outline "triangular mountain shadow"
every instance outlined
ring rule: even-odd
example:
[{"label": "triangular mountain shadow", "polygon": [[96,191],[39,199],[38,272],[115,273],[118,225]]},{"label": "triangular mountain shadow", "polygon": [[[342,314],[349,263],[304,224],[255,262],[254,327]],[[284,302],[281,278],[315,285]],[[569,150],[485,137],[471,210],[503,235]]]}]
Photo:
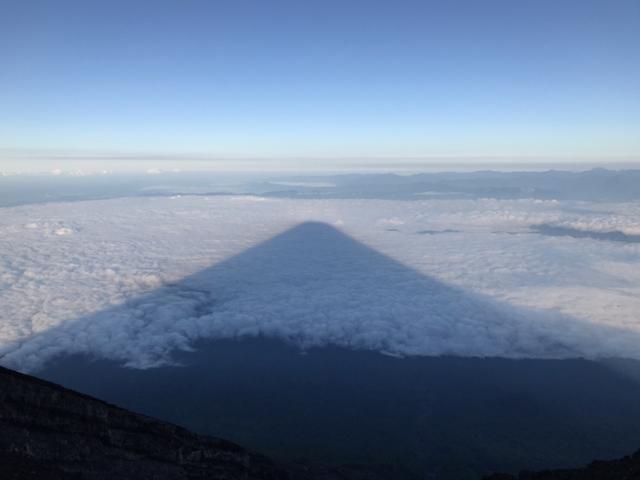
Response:
[{"label": "triangular mountain shadow", "polygon": [[172,351],[189,350],[192,343],[201,339],[265,336],[291,341],[303,348],[330,344],[345,347],[374,350],[396,355],[451,355],[518,358],[552,358],[614,356],[636,356],[640,336],[634,333],[572,319],[558,313],[517,308],[445,283],[425,275],[377,252],[327,224],[308,222],[294,227],[221,263],[119,305],[47,330],[6,348],[2,363],[13,368],[32,370],[58,354],[83,353],[119,361],[135,367],[157,366],[170,360]]},{"label": "triangular mountain shadow", "polygon": [[[622,341],[621,350],[639,345],[636,335],[545,312],[517,309],[433,279],[375,251],[328,225],[306,222],[221,263],[120,305],[47,331],[14,347],[2,362],[25,368],[41,367],[40,376],[125,407],[251,447],[288,462],[301,457],[325,464],[347,463],[386,464],[385,478],[478,478],[482,473],[580,465],[594,458],[614,458],[637,448],[640,435],[640,385],[597,363],[584,360],[512,360],[493,358],[428,357],[423,354],[518,356],[573,356],[597,352],[598,345]],[[125,363],[136,366],[156,365],[173,358],[178,364],[145,369],[122,368]],[[382,355],[379,351],[406,356]]]}]

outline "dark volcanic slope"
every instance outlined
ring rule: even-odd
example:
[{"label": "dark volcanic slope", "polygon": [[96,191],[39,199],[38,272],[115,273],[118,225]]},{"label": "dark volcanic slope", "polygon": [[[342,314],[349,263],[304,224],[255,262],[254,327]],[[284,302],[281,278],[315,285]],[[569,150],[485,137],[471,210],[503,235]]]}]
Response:
[{"label": "dark volcanic slope", "polygon": [[28,478],[51,479],[73,478],[94,479],[213,479],[280,479],[286,477],[268,458],[249,452],[230,442],[210,437],[193,434],[182,428],[127,411],[56,385],[0,367],[0,461],[3,479],[24,479]]},{"label": "dark volcanic slope", "polygon": [[[413,477],[405,469],[391,468],[383,469],[357,465],[332,467],[319,464],[289,464],[286,474],[265,457],[251,453],[232,443],[211,437],[193,434],[182,428],[118,408],[96,399],[35,378],[0,367],[0,478],[7,480],[37,479],[44,480],[160,479],[279,480],[377,480],[408,479]],[[488,480],[640,480],[640,450],[632,456],[616,460],[592,462],[587,468],[524,472],[519,475],[494,474]],[[441,478],[437,475],[428,478]]]},{"label": "dark volcanic slope", "polygon": [[285,463],[301,460],[330,465],[352,464],[409,469],[419,478],[458,480],[477,480],[490,473],[577,467],[596,459],[615,459],[635,450],[640,443],[640,383],[601,363],[584,360],[518,360],[441,357],[397,358],[373,352],[327,347],[309,349],[302,355],[296,347],[264,339],[220,340],[194,344],[195,350],[176,357],[180,365],[141,370],[124,368],[115,363],[76,356],[60,358],[38,374],[46,379],[203,434],[226,438]]},{"label": "dark volcanic slope", "polygon": [[635,454],[619,459],[607,461],[594,461],[585,468],[573,469],[550,470],[538,472],[522,472],[518,476],[503,474],[497,474],[489,476],[484,480],[636,480],[640,479],[640,449]]}]

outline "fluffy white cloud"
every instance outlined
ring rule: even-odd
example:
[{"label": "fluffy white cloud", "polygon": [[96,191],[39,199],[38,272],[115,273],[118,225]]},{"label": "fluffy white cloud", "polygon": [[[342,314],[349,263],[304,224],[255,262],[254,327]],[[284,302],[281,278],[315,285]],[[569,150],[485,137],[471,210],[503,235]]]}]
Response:
[{"label": "fluffy white cloud", "polygon": [[542,235],[529,227],[546,224],[602,231],[615,230],[633,232],[640,220],[640,205],[522,200],[428,200],[411,202],[379,200],[294,200],[251,197],[183,197],[179,198],[142,198],[24,206],[0,209],[0,352],[4,364],[25,370],[34,369],[53,356],[65,352],[84,352],[120,360],[134,367],[147,367],[167,362],[173,349],[187,349],[195,339],[259,335],[280,337],[304,346],[331,343],[404,355],[435,355],[444,354],[515,357],[622,356],[640,359],[640,244]]}]

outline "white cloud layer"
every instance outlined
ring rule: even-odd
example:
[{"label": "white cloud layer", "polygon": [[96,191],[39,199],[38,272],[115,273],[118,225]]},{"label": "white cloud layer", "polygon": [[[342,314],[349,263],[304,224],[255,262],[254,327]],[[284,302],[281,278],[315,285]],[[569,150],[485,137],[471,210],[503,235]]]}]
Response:
[{"label": "white cloud layer", "polygon": [[0,363],[24,370],[34,370],[57,354],[84,352],[143,368],[170,362],[173,349],[186,349],[197,339],[259,334],[287,339],[302,346],[335,344],[402,355],[460,355],[522,357],[620,356],[640,359],[640,243],[543,235],[530,227],[545,224],[599,232],[615,230],[632,235],[640,230],[640,204],[603,204],[530,200],[430,200],[410,202],[379,200],[297,200],[250,197],[184,197],[176,198],[136,198],[0,208]]}]

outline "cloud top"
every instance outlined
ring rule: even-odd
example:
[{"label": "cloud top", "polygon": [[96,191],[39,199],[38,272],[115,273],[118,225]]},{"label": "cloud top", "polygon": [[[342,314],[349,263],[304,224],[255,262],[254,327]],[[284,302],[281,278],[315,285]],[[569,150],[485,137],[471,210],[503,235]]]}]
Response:
[{"label": "cloud top", "polygon": [[[182,198],[176,199],[145,199],[83,202],[71,211],[58,204],[7,209],[9,220],[1,224],[3,247],[14,254],[4,259],[2,274],[4,311],[0,333],[2,363],[25,370],[34,370],[56,354],[81,352],[117,360],[142,369],[171,361],[171,351],[188,348],[197,339],[263,335],[285,339],[302,347],[330,344],[376,350],[396,355],[457,355],[549,358],[622,356],[639,358],[640,329],[635,319],[638,284],[639,245],[570,237],[549,237],[531,232],[531,224],[571,222],[573,205],[516,201],[426,201],[422,202],[270,200],[256,203],[222,198]],[[73,235],[56,235],[59,228],[72,228]],[[622,205],[620,215],[637,207]],[[438,231],[439,235],[423,235],[424,230]]]}]

